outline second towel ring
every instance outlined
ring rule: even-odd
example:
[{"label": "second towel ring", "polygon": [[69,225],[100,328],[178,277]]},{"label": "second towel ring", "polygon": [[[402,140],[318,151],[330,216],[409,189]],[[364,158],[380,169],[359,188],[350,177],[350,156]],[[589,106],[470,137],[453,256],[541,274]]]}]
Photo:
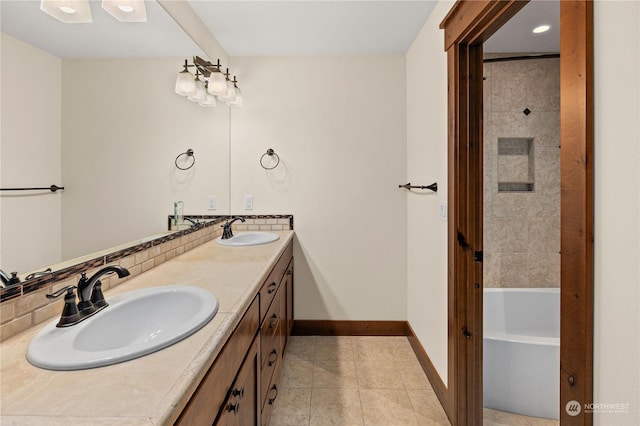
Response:
[{"label": "second towel ring", "polygon": [[[187,170],[191,168],[195,163],[195,158],[193,149],[188,149],[187,151],[183,153],[178,155],[175,160],[175,165],[178,169],[183,170]],[[190,165],[186,167],[181,167],[178,165],[178,161],[181,157],[186,155],[187,157],[191,157],[192,161]]]},{"label": "second towel ring", "polygon": [[[276,154],[274,150],[270,148],[261,156],[260,161],[260,165],[266,170],[271,170],[275,168],[279,165],[280,160],[278,154]],[[271,167],[268,167],[264,165],[263,161],[265,156],[273,157],[274,155],[276,158],[276,164]]]}]

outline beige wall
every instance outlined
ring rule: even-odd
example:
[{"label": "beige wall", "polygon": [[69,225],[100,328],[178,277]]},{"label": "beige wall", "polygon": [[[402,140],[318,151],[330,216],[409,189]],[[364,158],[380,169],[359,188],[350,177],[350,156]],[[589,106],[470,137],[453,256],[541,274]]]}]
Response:
[{"label": "beige wall", "polygon": [[[1,174],[0,179],[2,187],[48,187],[53,184],[62,185],[60,164],[61,152],[61,60],[56,57],[5,34],[1,34],[0,51],[2,56],[1,81],[2,94],[1,107]],[[64,194],[47,191],[31,191],[27,192],[2,192],[0,231],[1,235],[0,266],[7,273],[14,271],[22,273],[37,267],[59,261],[61,257],[61,200]]]},{"label": "beige wall", "polygon": [[[629,403],[629,413],[597,413],[594,422],[599,425],[640,425],[640,366],[640,318],[639,314],[640,250],[640,178],[639,174],[640,150],[640,106],[640,63],[640,4],[636,2],[614,2],[596,1],[594,10],[595,47],[595,293],[594,401],[601,403]],[[408,119],[408,159],[421,150],[441,150],[446,138],[427,138],[427,129],[439,129],[444,123],[439,116],[431,117],[432,111],[446,112],[446,62],[444,58],[442,33],[436,28],[452,3],[440,2],[407,55]],[[437,240],[437,247],[430,247],[428,242],[411,246],[411,238],[415,226],[409,219],[409,251],[408,318],[414,329],[426,330],[418,335],[442,378],[446,381],[446,311],[442,295],[446,295],[446,279],[412,280],[412,259],[422,260],[425,274],[443,276],[446,272],[446,238]],[[413,86],[412,74],[423,75],[436,76],[427,82],[429,102],[412,106],[410,93]],[[425,137],[420,141],[410,135],[412,126],[420,126]],[[421,210],[409,202],[408,215],[421,214]],[[441,252],[440,257],[430,258],[426,253]],[[437,225],[435,218],[428,227],[432,232]]]},{"label": "beige wall", "polygon": [[[184,201],[184,214],[228,214],[229,107],[203,108],[174,93],[175,78],[184,58],[147,58],[143,59],[67,59],[63,61],[63,153],[62,157],[63,177],[68,188],[63,197],[63,257],[70,258],[161,232],[167,230],[167,215],[172,213],[174,200]],[[190,148],[194,150],[196,162],[193,168],[186,171],[178,170],[174,164],[176,157]],[[214,211],[207,210],[207,198],[210,194],[217,197],[218,208]]]},{"label": "beige wall", "polygon": [[[242,78],[245,107],[232,110],[231,131],[231,175],[232,213],[247,213],[242,207],[243,195],[254,195],[254,213],[290,213],[294,215],[297,241],[295,248],[296,270],[296,319],[371,320],[404,320],[406,316],[406,218],[405,195],[397,186],[404,183],[406,167],[405,118],[405,71],[403,55],[382,56],[298,57],[234,57],[230,63]],[[271,147],[281,158],[280,166],[271,171],[264,171],[259,164],[259,158]]]},{"label": "beige wall", "polygon": [[[484,287],[558,287],[560,283],[560,125],[559,58],[484,63],[484,238]],[[500,190],[498,184],[533,181],[532,192],[524,192],[516,188],[515,192]],[[531,141],[526,154],[518,147],[499,149],[498,145],[512,143],[517,138]],[[488,54],[484,57],[512,56]],[[522,112],[528,108],[528,115]]]},{"label": "beige wall", "polygon": [[447,200],[447,68],[443,31],[438,29],[439,24],[454,3],[447,1],[438,3],[406,55],[407,81],[407,181],[420,185],[427,185],[437,181],[439,188],[438,194],[418,191],[404,194],[407,200],[407,275],[407,318],[443,381],[447,384],[447,222],[439,218],[440,203]]},{"label": "beige wall", "polygon": [[595,185],[595,298],[594,401],[604,403],[630,403],[629,414],[603,413],[595,415],[595,423],[599,425],[640,425],[640,293],[639,289],[640,277],[640,84],[640,2],[615,2],[597,1],[594,6],[595,98],[595,139],[594,143]]}]

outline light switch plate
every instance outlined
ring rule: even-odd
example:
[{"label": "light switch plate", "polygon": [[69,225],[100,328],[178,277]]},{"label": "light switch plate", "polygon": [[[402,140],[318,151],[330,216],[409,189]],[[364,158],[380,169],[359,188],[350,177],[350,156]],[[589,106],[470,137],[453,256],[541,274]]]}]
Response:
[{"label": "light switch plate", "polygon": [[244,210],[253,210],[253,196],[249,195],[245,195],[244,198]]},{"label": "light switch plate", "polygon": [[216,200],[216,196],[212,195],[210,196],[208,196],[208,210],[216,210],[217,205]]},{"label": "light switch plate", "polygon": [[447,209],[448,209],[447,205],[447,201],[440,201],[439,206],[439,216],[442,221],[447,221],[447,213],[448,215]]}]

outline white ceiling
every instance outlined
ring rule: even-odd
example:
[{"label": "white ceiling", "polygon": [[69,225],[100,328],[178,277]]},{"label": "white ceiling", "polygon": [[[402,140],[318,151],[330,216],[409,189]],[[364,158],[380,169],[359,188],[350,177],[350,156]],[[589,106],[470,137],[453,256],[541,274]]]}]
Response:
[{"label": "white ceiling", "polygon": [[[560,26],[559,17],[559,1],[541,0],[533,0],[504,25],[488,40],[484,44],[482,49],[486,52],[499,52],[556,53],[560,51],[559,40],[559,30]],[[551,29],[546,32],[538,34],[532,34],[532,29],[543,24],[550,25]]]},{"label": "white ceiling", "polygon": [[[430,0],[399,1],[334,0],[246,1],[189,0],[189,3],[212,33],[231,56],[261,55],[333,55],[403,53],[407,51],[437,2]],[[101,9],[100,0],[90,0],[94,22],[89,24],[62,24],[39,10],[40,0],[0,0],[0,30],[60,57],[145,57],[202,55],[201,51],[154,0],[146,0],[148,22],[142,24],[118,22]],[[534,0],[509,22],[485,44],[485,50],[495,52],[558,52],[558,1]],[[530,29],[544,21],[552,24],[552,32],[534,36]]]},{"label": "white ceiling", "polygon": [[413,41],[436,4],[436,1],[280,1],[202,1],[192,0],[188,2],[230,56],[335,55],[405,53]]}]

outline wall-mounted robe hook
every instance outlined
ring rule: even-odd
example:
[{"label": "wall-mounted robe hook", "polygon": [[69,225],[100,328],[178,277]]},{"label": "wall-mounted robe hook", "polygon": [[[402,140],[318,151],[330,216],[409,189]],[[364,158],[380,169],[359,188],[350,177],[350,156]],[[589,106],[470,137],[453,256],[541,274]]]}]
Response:
[{"label": "wall-mounted robe hook", "polygon": [[[178,169],[183,170],[187,170],[191,168],[195,163],[195,158],[193,149],[188,149],[187,151],[178,155],[175,160],[175,165]],[[182,156],[186,156],[192,159],[191,164],[185,167],[181,167],[178,165],[178,161]]]},{"label": "wall-mounted robe hook", "polygon": [[[261,156],[260,161],[260,165],[266,170],[271,170],[275,168],[279,165],[280,160],[278,154],[276,154],[274,150],[270,148]],[[274,166],[268,167],[263,163],[265,156],[267,156],[271,157],[275,156],[276,160],[276,162]]]},{"label": "wall-mounted robe hook", "polygon": [[426,189],[430,190],[434,192],[437,192],[438,188],[437,182],[427,186],[419,186],[411,185],[411,183],[408,183],[404,185],[399,185],[399,188],[404,188],[408,190],[413,189]]}]

